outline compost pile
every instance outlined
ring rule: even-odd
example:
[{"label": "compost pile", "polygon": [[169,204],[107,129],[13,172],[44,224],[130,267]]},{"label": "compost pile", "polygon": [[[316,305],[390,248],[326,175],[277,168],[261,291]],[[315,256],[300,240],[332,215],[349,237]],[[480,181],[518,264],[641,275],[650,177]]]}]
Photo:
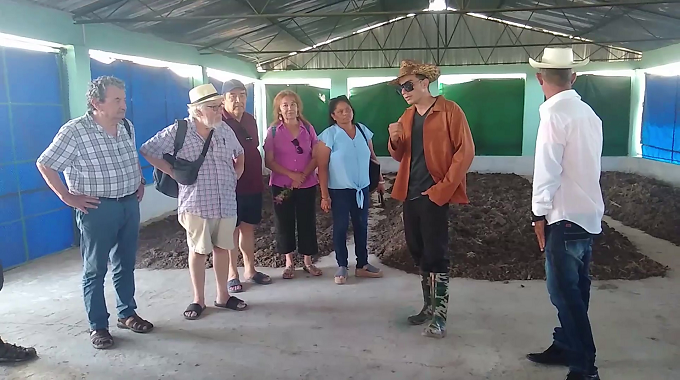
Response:
[{"label": "compost pile", "polygon": [[652,236],[669,241],[680,246],[680,188],[674,187],[658,180],[634,174],[615,172],[604,172],[601,177],[601,185],[605,202],[605,213],[615,219],[631,227],[639,229]]},{"label": "compost pile", "polygon": [[[136,268],[165,269],[177,269],[188,268],[188,249],[186,241],[186,233],[177,220],[177,215],[173,214],[159,221],[150,224],[142,228],[140,232],[140,244]],[[262,267],[285,267],[285,258],[275,252],[275,232],[273,214],[273,202],[268,186],[269,176],[264,176],[263,180],[266,190],[263,195],[263,204],[262,221],[255,229],[255,265]],[[332,219],[331,214],[322,212],[320,208],[320,202],[317,202],[317,237],[319,254],[316,258],[330,254],[333,250],[332,243]],[[212,268],[212,254],[205,263],[208,268]],[[296,266],[301,267],[303,262],[301,256],[296,258]],[[239,266],[243,265],[242,257],[239,257]],[[320,193],[316,197],[320,201]]]},{"label": "compost pile", "polygon": [[[539,249],[530,221],[531,199],[531,185],[528,180],[513,174],[490,174],[468,173],[467,178],[469,205],[452,206],[449,221],[450,242],[449,247],[452,258],[451,276],[494,281],[545,279],[544,255]],[[603,234],[596,238],[593,246],[592,277],[599,280],[620,279],[632,280],[665,275],[668,268],[639,253],[635,246],[624,236],[603,223]],[[371,235],[382,237],[370,240],[370,252],[375,253],[384,264],[412,273],[418,273],[405,244],[401,215],[402,209],[401,203],[388,198],[383,209],[379,213],[386,218],[372,228]]]}]

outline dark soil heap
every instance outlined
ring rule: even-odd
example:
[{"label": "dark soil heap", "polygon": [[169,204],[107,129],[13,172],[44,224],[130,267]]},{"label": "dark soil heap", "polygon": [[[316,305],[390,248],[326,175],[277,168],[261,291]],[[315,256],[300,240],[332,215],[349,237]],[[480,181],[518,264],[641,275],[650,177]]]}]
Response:
[{"label": "dark soil heap", "polygon": [[[164,219],[150,224],[142,228],[140,232],[140,244],[136,268],[165,269],[173,269],[188,268],[188,249],[186,241],[186,233],[177,220],[177,215],[171,215]],[[263,204],[262,221],[255,229],[255,265],[262,267],[285,267],[285,258],[275,252],[275,234],[273,214],[273,203],[271,192],[266,190],[263,195]],[[316,258],[330,254],[333,250],[332,241],[332,218],[330,213],[326,214],[320,208],[320,192],[317,196],[317,235],[319,254]],[[296,257],[296,263],[297,267],[302,267],[302,257]],[[268,177],[262,177],[266,189],[268,189]],[[212,257],[206,263],[207,268],[212,268]],[[242,257],[239,257],[239,266],[243,265]]]},{"label": "dark soil heap", "polygon": [[658,180],[634,174],[615,172],[604,172],[601,177],[601,184],[605,201],[605,213],[628,226],[639,229],[652,236],[669,241],[680,246],[680,188],[674,187]]},{"label": "dark soil heap", "polygon": [[[531,183],[525,179],[513,174],[486,174],[470,173],[466,176],[470,205],[452,206],[449,220],[450,242],[449,248],[452,255],[451,276],[493,281],[545,279],[544,255],[539,249],[530,221],[531,199]],[[618,279],[632,280],[664,275],[668,268],[642,255],[628,239],[603,223],[603,234],[594,240],[591,270],[592,277],[599,280]],[[371,240],[371,252],[376,254],[384,264],[413,273],[418,273],[405,244],[401,215],[402,209],[401,203],[387,198],[382,214],[387,218],[374,228],[372,234],[381,238]]]},{"label": "dark soil heap", "polygon": [[[511,174],[484,174],[470,173],[467,178],[468,192],[471,204],[452,207],[449,228],[451,236],[450,249],[452,256],[452,276],[495,281],[512,280],[545,279],[544,257],[538,248],[530,221],[531,184],[524,178]],[[639,253],[628,239],[603,223],[603,235],[595,239],[591,272],[594,279],[639,279],[655,276],[664,276],[667,268]],[[137,268],[167,269],[187,268],[188,251],[185,232],[178,222],[175,214],[144,227],[140,233],[140,249]],[[384,207],[376,209],[380,219],[369,231],[369,252],[378,255],[384,264],[413,273],[418,273],[405,246],[400,202],[387,198]],[[264,267],[284,267],[285,261],[283,257],[275,253],[275,233],[273,219],[273,205],[270,192],[266,191],[263,197],[263,220],[256,230],[256,265]],[[320,256],[328,255],[332,250],[332,214],[323,213],[317,204],[317,233]],[[621,201],[622,207],[631,207],[628,201]],[[390,183],[394,177],[389,175],[385,177]],[[660,213],[663,209],[659,207],[653,214]],[[211,267],[213,263],[209,259],[206,267]],[[301,266],[301,258],[297,258],[297,265]],[[667,222],[671,216],[665,216]]]}]

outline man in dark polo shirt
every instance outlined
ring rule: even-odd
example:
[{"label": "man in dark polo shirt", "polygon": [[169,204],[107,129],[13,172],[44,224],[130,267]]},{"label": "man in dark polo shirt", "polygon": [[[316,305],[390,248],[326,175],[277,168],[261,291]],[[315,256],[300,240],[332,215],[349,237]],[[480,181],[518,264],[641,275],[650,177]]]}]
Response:
[{"label": "man in dark polo shirt", "polygon": [[245,165],[244,172],[238,181],[236,190],[237,204],[237,225],[234,234],[235,249],[229,251],[230,255],[230,265],[228,285],[228,291],[236,293],[243,291],[243,287],[240,281],[237,264],[239,251],[243,254],[245,282],[266,285],[272,282],[270,276],[256,270],[254,263],[254,233],[255,225],[260,224],[262,211],[262,193],[264,189],[262,177],[262,158],[258,148],[259,144],[258,129],[255,118],[245,111],[247,95],[243,82],[233,79],[223,83],[222,92],[224,99],[223,121],[232,128],[245,152]]}]

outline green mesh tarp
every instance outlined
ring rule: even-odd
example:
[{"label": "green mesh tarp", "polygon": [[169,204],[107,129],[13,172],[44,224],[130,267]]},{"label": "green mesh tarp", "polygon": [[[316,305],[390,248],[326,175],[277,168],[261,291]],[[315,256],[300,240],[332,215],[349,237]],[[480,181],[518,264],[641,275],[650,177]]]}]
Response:
[{"label": "green mesh tarp", "polygon": [[373,142],[375,152],[377,156],[389,156],[387,145],[389,137],[388,128],[389,124],[397,121],[407,107],[408,106],[401,95],[391,86],[386,83],[380,83],[371,86],[352,88],[350,91],[350,99],[355,110],[355,121],[359,122],[365,125],[374,133]]},{"label": "green mesh tarp", "polygon": [[521,79],[478,79],[470,82],[446,85],[440,85],[440,94],[447,99],[454,101],[463,109],[472,133],[475,145],[475,154],[479,156],[521,156],[522,152],[524,101],[525,81]]},{"label": "green mesh tarp", "polygon": [[631,77],[615,77],[592,75],[580,75],[572,87],[581,95],[583,101],[590,105],[597,115],[602,119],[603,127],[603,156],[627,156],[629,151],[631,96]]},{"label": "green mesh tarp", "polygon": [[303,114],[308,121],[314,126],[315,131],[319,134],[329,126],[328,120],[329,116],[328,111],[328,103],[330,99],[330,89],[319,88],[307,85],[266,84],[267,110],[267,125],[269,126],[273,120],[273,100],[278,93],[283,90],[290,90],[296,92],[300,97],[303,104]]}]

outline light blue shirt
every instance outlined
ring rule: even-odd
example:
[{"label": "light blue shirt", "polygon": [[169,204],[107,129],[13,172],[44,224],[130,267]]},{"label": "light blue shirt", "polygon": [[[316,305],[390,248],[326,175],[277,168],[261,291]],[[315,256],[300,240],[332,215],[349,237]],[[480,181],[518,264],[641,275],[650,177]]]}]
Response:
[{"label": "light blue shirt", "polygon": [[357,128],[354,139],[350,138],[346,132],[338,125],[334,124],[321,133],[318,137],[331,151],[329,165],[329,176],[328,185],[329,189],[353,189],[357,190],[357,203],[359,208],[363,208],[364,200],[364,196],[362,189],[370,185],[369,166],[369,162],[371,155],[368,143],[372,138],[373,134],[367,127],[362,124],[357,124],[360,129],[364,132],[365,138]]}]

